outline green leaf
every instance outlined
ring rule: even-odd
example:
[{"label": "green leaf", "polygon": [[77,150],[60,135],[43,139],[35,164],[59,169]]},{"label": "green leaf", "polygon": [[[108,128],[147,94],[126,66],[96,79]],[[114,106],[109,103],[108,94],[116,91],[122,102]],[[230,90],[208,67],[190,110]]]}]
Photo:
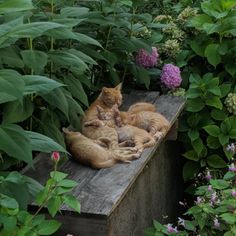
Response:
[{"label": "green leaf", "polygon": [[4,230],[10,232],[8,231],[14,232],[14,230],[17,224],[17,220],[15,216],[10,216],[6,217],[8,216],[3,216],[3,222]]},{"label": "green leaf", "polygon": [[219,134],[219,140],[222,146],[226,145],[229,141],[229,136],[224,134]]},{"label": "green leaf", "polygon": [[221,145],[218,138],[212,136],[208,136],[207,139],[207,144],[209,148],[214,149],[219,149],[217,148],[221,147]]},{"label": "green leaf", "polygon": [[21,77],[25,83],[26,84],[24,93],[27,94],[37,93],[41,95],[46,94],[50,92],[56,88],[58,88],[62,86],[64,86],[64,84],[58,82],[52,79],[48,78],[44,76],[34,75],[25,75]]},{"label": "green leaf", "polygon": [[188,132],[188,136],[189,136],[192,142],[199,138],[199,134],[198,130],[196,130],[190,129]]},{"label": "green leaf", "polygon": [[211,117],[216,120],[221,121],[226,119],[227,117],[227,113],[223,110],[213,109],[211,112]]},{"label": "green leaf", "polygon": [[83,72],[88,69],[88,67],[86,63],[77,56],[69,52],[60,50],[56,50],[58,51],[53,51],[49,53],[49,56],[50,58],[56,65],[64,67],[77,67]]},{"label": "green leaf", "polygon": [[49,153],[50,152],[57,151],[67,153],[67,152],[62,146],[57,143],[52,139],[46,136],[39,133],[34,132],[30,131],[25,131],[26,135],[29,137],[32,149],[32,150],[37,151],[45,152]]},{"label": "green leaf", "polygon": [[75,6],[71,7],[65,7],[60,10],[60,15],[61,13],[62,17],[75,17],[77,18],[84,17],[85,14],[89,12],[89,8],[83,7],[78,7]]},{"label": "green leaf", "polygon": [[221,97],[224,97],[230,92],[231,88],[231,84],[223,83],[225,84],[220,85],[221,93]]},{"label": "green leaf", "polygon": [[218,137],[220,133],[220,128],[218,126],[214,125],[210,125],[203,127],[205,131],[209,134],[214,137]]},{"label": "green leaf", "polygon": [[11,47],[9,47],[0,49],[0,61],[4,64],[12,68],[23,68],[24,66],[24,64],[21,58],[18,53],[17,49],[13,46]]},{"label": "green leaf", "polygon": [[23,96],[24,86],[25,85],[23,80],[21,79],[19,74],[12,70],[0,70],[0,104],[3,103],[16,100],[18,99],[18,100],[22,99]]},{"label": "green leaf", "polygon": [[56,88],[58,89],[55,89],[49,93],[45,94],[42,95],[43,99],[44,99],[51,105],[58,108],[60,110],[64,113],[67,119],[69,119],[68,115],[69,109],[68,103],[66,99],[64,91],[62,89]]},{"label": "green leaf", "polygon": [[196,139],[196,140],[192,142],[192,145],[194,149],[198,155],[199,157],[200,155],[203,150],[204,146],[202,141],[199,137],[199,139]]},{"label": "green leaf", "polygon": [[230,121],[231,120],[227,118],[221,123],[220,127],[221,131],[223,134],[227,134],[232,130],[232,126]]},{"label": "green leaf", "polygon": [[18,38],[23,38],[30,37],[35,38],[43,35],[47,30],[56,28],[65,27],[64,25],[52,22],[46,22],[40,21],[42,22],[36,22],[19,25],[16,26],[12,28],[9,33],[5,35],[5,37]]},{"label": "green leaf", "polygon": [[60,207],[62,203],[61,197],[60,196],[57,196],[50,198],[47,205],[47,208],[51,216],[54,217],[59,209],[60,209]]},{"label": "green leaf", "polygon": [[193,150],[189,150],[191,151],[187,151],[187,152],[183,154],[183,156],[190,160],[197,161],[199,161],[199,157],[195,151]]},{"label": "green leaf", "polygon": [[60,181],[57,186],[68,188],[73,188],[79,184],[75,181],[66,179],[64,179]]},{"label": "green leaf", "polygon": [[50,173],[50,177],[57,182],[59,182],[66,178],[66,177],[69,175],[58,171],[53,171],[51,172]]},{"label": "green leaf", "polygon": [[212,179],[211,178],[210,183],[214,189],[216,189],[220,190],[228,188],[230,185],[230,183],[224,180],[218,179]]},{"label": "green leaf", "polygon": [[236,223],[236,216],[232,213],[223,213],[225,214],[221,214],[220,217],[227,223],[231,225],[232,223],[232,225]]},{"label": "green leaf", "polygon": [[3,107],[3,124],[11,123],[15,123],[23,121],[30,117],[32,115],[34,108],[33,104],[30,98],[28,97],[24,97],[22,103],[18,100],[6,103]]},{"label": "green leaf", "polygon": [[80,213],[80,209],[81,207],[79,202],[78,199],[77,200],[74,196],[70,195],[64,195],[63,197],[64,203],[70,207],[71,208],[75,210],[79,213]]},{"label": "green leaf", "polygon": [[217,44],[209,44],[206,48],[204,53],[205,57],[207,57],[208,62],[214,66],[215,68],[221,61],[221,57],[218,52],[219,45]]},{"label": "green leaf", "polygon": [[31,69],[37,73],[40,73],[44,68],[47,64],[47,60],[48,58],[47,54],[41,51],[35,50],[24,50],[20,52],[22,53],[21,54],[23,59],[24,64]]},{"label": "green leaf", "polygon": [[16,200],[5,195],[4,194],[0,194],[0,206],[1,206],[5,208],[11,209],[15,209],[19,208],[19,206]]},{"label": "green leaf", "polygon": [[86,106],[88,107],[89,105],[87,96],[81,83],[78,78],[73,77],[69,76],[67,76],[64,81],[68,86],[68,90],[71,92],[72,96],[76,98],[82,103]]},{"label": "green leaf", "polygon": [[199,43],[195,41],[191,41],[190,44],[191,49],[198,55],[202,57],[204,57],[204,50],[205,48],[200,45],[199,44]]},{"label": "green leaf", "polygon": [[236,173],[231,171],[229,171],[224,175],[223,179],[225,180],[229,180],[233,179],[236,175]]},{"label": "green leaf", "polygon": [[213,22],[211,17],[205,14],[202,14],[198,15],[192,18],[190,22],[192,26],[196,27],[198,29],[202,29],[203,24],[207,23],[211,23]]},{"label": "green leaf", "polygon": [[223,107],[222,103],[219,97],[215,96],[210,96],[206,101],[206,105],[214,107],[220,109],[224,108]]},{"label": "green leaf", "polygon": [[189,162],[186,162],[183,168],[183,177],[185,181],[190,180],[190,179],[194,178],[194,176],[198,171],[200,168],[199,163],[191,161],[187,161]]},{"label": "green leaf", "polygon": [[207,162],[210,167],[217,168],[222,168],[227,166],[227,164],[219,155],[213,154],[215,155],[212,155],[208,157],[207,158]]},{"label": "green leaf", "polygon": [[236,139],[236,129],[232,129],[229,133],[229,137],[232,139]]},{"label": "green leaf", "polygon": [[28,138],[23,129],[19,126],[13,124],[9,124],[7,125],[0,125],[0,141],[1,139],[0,145],[0,149],[4,151],[10,156],[15,157],[16,159],[24,161],[30,164],[32,164],[32,151],[29,138]]},{"label": "green leaf", "polygon": [[39,225],[39,228],[37,233],[40,235],[50,235],[54,233],[58,230],[61,225],[62,224],[57,221],[53,220],[49,220],[45,221]]},{"label": "green leaf", "polygon": [[0,14],[4,13],[8,13],[20,11],[24,11],[29,10],[34,8],[32,2],[32,0],[20,0],[22,1],[16,0],[9,0],[5,1],[4,0],[1,4],[0,2]]},{"label": "green leaf", "polygon": [[200,99],[196,98],[198,99],[188,99],[187,102],[186,106],[186,110],[190,112],[197,112],[201,111],[204,107],[205,106],[204,102]]},{"label": "green leaf", "polygon": [[96,40],[84,34],[80,33],[75,33],[76,37],[75,39],[79,41],[84,44],[89,44],[97,46],[102,48],[102,45]]}]

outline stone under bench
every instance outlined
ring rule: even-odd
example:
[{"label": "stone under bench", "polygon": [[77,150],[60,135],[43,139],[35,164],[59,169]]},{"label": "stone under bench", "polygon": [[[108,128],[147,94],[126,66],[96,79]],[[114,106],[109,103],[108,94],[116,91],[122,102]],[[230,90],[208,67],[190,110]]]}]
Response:
[{"label": "stone under bench", "polygon": [[[156,92],[133,91],[128,95],[124,95],[124,101],[123,110],[127,110],[130,105],[138,101],[150,102],[156,105],[158,111],[164,115],[171,123],[171,129],[164,139],[158,141],[155,146],[144,150],[140,158],[134,161],[130,164],[119,163],[111,168],[96,170],[81,165],[71,159],[61,165],[59,170],[69,174],[68,178],[72,179],[78,182],[78,186],[73,189],[73,195],[79,199],[81,204],[81,215],[63,205],[61,208],[61,213],[55,217],[63,223],[62,228],[54,235],[65,236],[70,233],[74,236],[140,236],[144,235],[144,229],[151,226],[153,218],[162,221],[163,217],[168,215],[170,220],[176,217],[176,208],[178,208],[178,201],[181,199],[183,190],[182,175],[182,164],[179,144],[176,140],[176,132],[177,121],[185,104],[185,99],[166,95],[161,96]],[[46,181],[52,168],[52,162],[49,161],[48,154],[41,153],[35,160],[35,170],[26,167],[23,171],[24,174],[29,176],[44,184]]]}]

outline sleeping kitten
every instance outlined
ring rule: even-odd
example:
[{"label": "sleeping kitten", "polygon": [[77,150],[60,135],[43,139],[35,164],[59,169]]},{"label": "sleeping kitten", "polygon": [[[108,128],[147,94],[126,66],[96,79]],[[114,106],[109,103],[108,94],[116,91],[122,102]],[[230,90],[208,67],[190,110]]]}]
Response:
[{"label": "sleeping kitten", "polygon": [[121,121],[123,125],[127,125],[127,124],[138,127],[145,130],[149,133],[156,139],[158,139],[165,136],[170,127],[170,123],[169,122],[164,116],[159,113],[150,111],[142,111],[135,113],[131,112],[121,113]]},{"label": "sleeping kitten", "polygon": [[96,141],[90,139],[86,137],[79,132],[73,132],[63,127],[63,131],[65,135],[67,146],[73,158],[83,164],[91,166],[93,168],[97,169],[110,167],[117,163],[117,162],[121,162],[130,163],[130,161],[139,157],[139,154],[131,154],[127,152],[125,155],[120,153],[119,151],[111,151],[100,146],[100,141],[104,143],[110,144],[110,139],[108,138],[102,140]]},{"label": "sleeping kitten", "polygon": [[[118,135],[119,145],[120,147],[124,147],[128,145],[130,145],[130,143],[134,144],[134,147],[139,151],[137,152],[141,154],[144,148],[150,147],[154,145],[155,143],[155,139],[146,131],[142,129],[129,125],[121,126],[120,115],[120,113],[117,107],[118,106],[113,106],[113,107],[109,112],[105,112],[101,107],[97,106],[98,112],[98,116],[101,120],[100,121],[100,125],[102,126],[108,123],[108,122],[114,124],[112,125],[118,124],[116,128]],[[97,125],[98,123],[92,121],[88,123],[85,124],[89,125]]]}]

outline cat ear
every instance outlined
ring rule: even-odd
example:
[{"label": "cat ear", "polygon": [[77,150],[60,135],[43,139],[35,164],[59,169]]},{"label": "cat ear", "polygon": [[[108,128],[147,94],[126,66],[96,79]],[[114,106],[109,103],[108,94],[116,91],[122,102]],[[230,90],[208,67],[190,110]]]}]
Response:
[{"label": "cat ear", "polygon": [[131,120],[134,121],[136,117],[136,114],[131,114],[130,117]]},{"label": "cat ear", "polygon": [[118,84],[115,88],[117,90],[121,90],[122,88],[122,83]]},{"label": "cat ear", "polygon": [[102,88],[102,93],[104,94],[108,94],[109,92],[109,88],[105,87]]}]

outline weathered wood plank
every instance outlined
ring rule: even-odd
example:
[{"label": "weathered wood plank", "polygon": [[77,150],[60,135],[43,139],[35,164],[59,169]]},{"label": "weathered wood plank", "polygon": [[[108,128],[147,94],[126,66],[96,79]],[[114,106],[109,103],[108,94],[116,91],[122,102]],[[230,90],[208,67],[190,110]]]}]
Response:
[{"label": "weathered wood plank", "polygon": [[[73,190],[73,194],[80,200],[82,207],[81,212],[87,214],[91,214],[103,216],[109,216],[120,202],[144,168],[161,142],[161,140],[153,147],[145,150],[140,158],[134,161],[130,164],[118,164],[111,168],[98,170],[94,170],[88,167],[79,165],[79,164],[71,160],[63,164],[60,169],[62,171],[68,173],[70,178],[78,182],[78,186]],[[152,102],[156,105],[159,112],[161,113],[173,124],[179,115],[183,108],[185,103],[184,99],[178,97],[166,96],[157,97],[158,93],[154,92],[150,93],[140,92],[134,92],[125,98],[125,102],[124,109],[135,102],[140,101]],[[32,176],[42,183],[46,181],[50,167],[50,160],[44,156],[44,157],[41,156],[37,162],[35,171],[30,170],[24,171],[27,175]],[[70,215],[73,211],[65,206],[63,206],[61,210],[67,210]]]}]

